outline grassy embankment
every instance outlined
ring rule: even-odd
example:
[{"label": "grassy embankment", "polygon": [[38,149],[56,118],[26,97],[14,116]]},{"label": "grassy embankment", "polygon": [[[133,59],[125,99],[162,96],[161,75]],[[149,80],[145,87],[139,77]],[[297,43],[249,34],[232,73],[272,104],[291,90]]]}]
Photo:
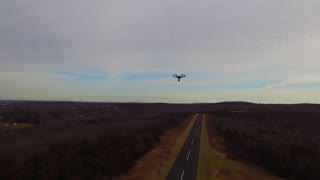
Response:
[{"label": "grassy embankment", "polygon": [[200,151],[198,166],[197,177],[198,180],[208,180],[213,179],[217,180],[222,179],[240,179],[238,180],[258,179],[262,180],[265,179],[280,179],[273,176],[261,169],[257,167],[240,162],[230,159],[228,159],[226,155],[220,152],[210,145],[207,130],[206,123],[208,120],[205,115],[203,117],[202,130],[201,134]]},{"label": "grassy embankment", "polygon": [[173,165],[187,137],[190,132],[196,118],[197,118],[198,114],[197,114],[185,120],[186,121],[177,128],[170,130],[161,137],[159,145],[152,150],[139,160],[131,170],[128,175],[121,178],[127,180],[144,180],[142,179],[149,180],[149,179],[156,180],[160,180],[165,179]]}]

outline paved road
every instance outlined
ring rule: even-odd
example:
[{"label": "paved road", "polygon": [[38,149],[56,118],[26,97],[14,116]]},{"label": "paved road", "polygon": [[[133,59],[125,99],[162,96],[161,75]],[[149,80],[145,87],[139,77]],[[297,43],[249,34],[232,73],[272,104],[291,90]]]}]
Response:
[{"label": "paved road", "polygon": [[202,118],[202,114],[199,114],[187,138],[185,143],[182,148],[180,153],[177,158],[174,164],[167,177],[167,180],[196,180],[198,162],[199,156],[200,143],[201,131]]}]

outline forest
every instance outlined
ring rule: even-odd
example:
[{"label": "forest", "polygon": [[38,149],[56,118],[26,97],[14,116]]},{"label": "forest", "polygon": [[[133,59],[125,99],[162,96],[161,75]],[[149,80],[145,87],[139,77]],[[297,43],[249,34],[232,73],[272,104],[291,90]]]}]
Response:
[{"label": "forest", "polygon": [[280,177],[291,179],[319,179],[320,155],[320,105],[306,104],[285,105],[273,104],[258,104],[239,102],[229,102],[210,104],[171,104],[155,103],[151,104],[141,103],[94,103],[72,102],[2,102],[0,108],[0,176],[4,179],[110,179],[116,179],[127,173],[136,161],[157,145],[160,136],[170,129],[177,127],[188,117],[198,112],[207,113],[209,136],[212,131],[217,131],[226,144],[225,150],[230,158],[252,163],[266,168],[275,173]]},{"label": "forest", "polygon": [[[171,112],[161,107],[163,106],[140,104],[121,104],[87,103],[37,103],[14,103],[1,107],[1,116],[4,117],[1,122],[0,131],[0,177],[3,179],[62,179],[109,179],[117,177],[126,172],[133,166],[134,162],[155,146],[159,137],[167,130],[176,127],[191,114],[187,112]],[[31,126],[19,128],[19,124],[30,124]],[[17,128],[8,128],[15,125]]]},{"label": "forest", "polygon": [[211,129],[219,131],[227,143],[228,149],[231,150],[230,155],[233,158],[251,162],[266,167],[276,173],[281,177],[292,179],[319,179],[320,175],[319,169],[320,165],[320,106],[309,104],[299,104],[295,105],[259,105],[252,107],[248,107],[240,109],[221,109],[210,112],[211,125]]}]

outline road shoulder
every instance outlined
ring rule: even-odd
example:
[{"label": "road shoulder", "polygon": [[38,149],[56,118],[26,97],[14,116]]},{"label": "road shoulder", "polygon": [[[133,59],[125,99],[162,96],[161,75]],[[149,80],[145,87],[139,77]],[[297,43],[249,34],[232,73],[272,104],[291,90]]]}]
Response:
[{"label": "road shoulder", "polygon": [[281,179],[272,175],[268,172],[258,167],[240,162],[230,159],[228,159],[226,155],[220,152],[213,147],[211,145],[209,141],[207,129],[206,124],[208,120],[206,116],[203,116],[202,128],[200,146],[200,152],[198,164],[197,178],[198,180],[221,179],[262,179],[260,180],[267,179]]}]

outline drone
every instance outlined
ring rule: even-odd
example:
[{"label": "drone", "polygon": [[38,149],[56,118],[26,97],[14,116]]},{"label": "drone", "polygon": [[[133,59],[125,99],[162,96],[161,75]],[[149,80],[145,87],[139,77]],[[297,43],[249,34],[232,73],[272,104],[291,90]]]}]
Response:
[{"label": "drone", "polygon": [[179,77],[177,74],[173,74],[173,77],[178,79],[178,81],[179,83],[181,78],[185,78],[187,76],[185,74],[181,74]]}]

